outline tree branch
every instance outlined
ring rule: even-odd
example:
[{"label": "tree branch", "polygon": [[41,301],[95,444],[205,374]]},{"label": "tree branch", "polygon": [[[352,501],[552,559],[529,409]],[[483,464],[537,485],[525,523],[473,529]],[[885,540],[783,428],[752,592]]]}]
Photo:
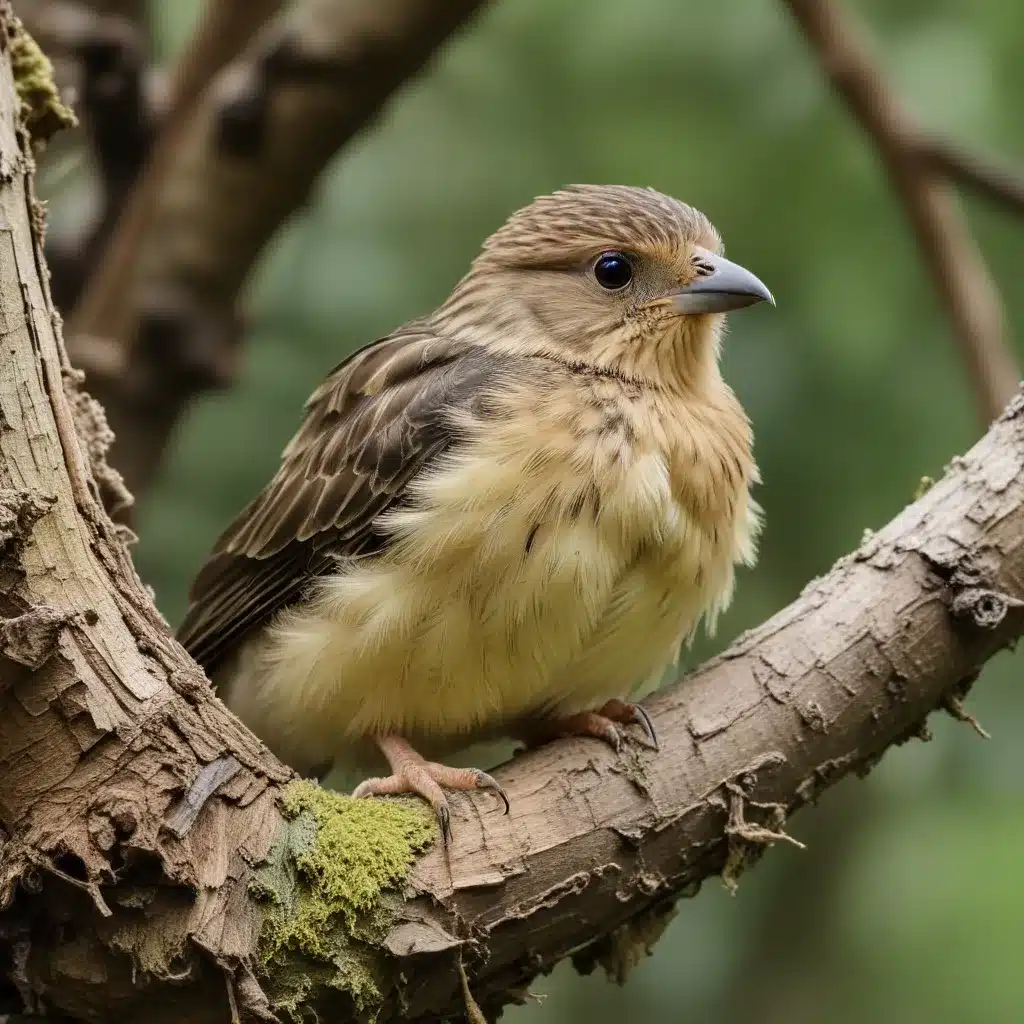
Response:
[{"label": "tree branch", "polygon": [[341,4],[331,0],[307,0],[273,21],[203,93],[179,130],[166,133],[102,262],[72,318],[68,341],[75,364],[86,370],[118,436],[113,458],[135,491],[145,487],[158,464],[172,427],[195,394],[230,381],[236,361],[240,322],[236,309],[238,293],[261,249],[280,224],[305,201],[313,181],[333,154],[379,112],[383,104],[484,1],[464,0],[440,5],[420,0],[394,0]]},{"label": "tree branch", "polygon": [[[380,947],[365,947],[382,1000],[382,1020],[400,1015],[428,1019],[459,1011],[461,997],[457,958],[465,965],[473,994],[488,1013],[520,994],[531,979],[571,953],[582,970],[599,963],[618,977],[657,936],[672,902],[720,872],[731,885],[771,842],[783,836],[786,818],[850,772],[866,773],[889,746],[923,734],[925,716],[959,699],[985,660],[1024,629],[1024,400],[1021,395],[1003,419],[925,495],[804,592],[795,603],[649,704],[663,742],[660,754],[634,750],[620,761],[598,744],[583,740],[559,742],[517,759],[498,773],[513,802],[509,818],[470,798],[455,799],[455,843],[449,859],[438,849],[421,859],[410,880],[414,895],[399,907]],[[63,975],[68,950],[46,946],[52,967],[32,981],[55,1006],[70,1011],[67,992],[97,1015],[110,1006],[116,956],[100,943],[76,955]],[[281,980],[306,971],[302,1006],[326,1019],[350,1019],[351,998],[323,980],[323,966],[315,957],[292,955],[286,972],[258,976],[272,1007],[295,995]],[[230,799],[215,795],[201,815],[206,855],[219,856],[254,821]],[[152,1020],[152,997],[132,1003],[128,981],[116,983],[122,1021]],[[99,920],[89,905],[75,916],[75,942]],[[117,917],[127,883],[99,890]],[[146,927],[159,930],[170,906],[150,910]],[[192,963],[194,990],[207,993],[203,964]],[[248,913],[236,891],[223,912]],[[202,946],[217,957],[221,947],[204,932]],[[177,871],[200,869],[178,851]],[[202,719],[220,706],[199,696]],[[81,982],[84,962],[103,984]],[[273,815],[265,804],[250,813],[262,823]],[[228,831],[219,822],[229,808],[237,816]],[[61,821],[70,818],[64,782]],[[121,841],[122,856],[136,845],[131,837]],[[187,991],[178,982],[176,1008]]]},{"label": "tree branch", "polygon": [[[406,888],[370,905],[328,902],[314,894],[331,884],[325,865],[339,865],[340,883],[380,864],[385,820],[424,820],[392,802],[328,798],[327,818],[297,809],[289,773],[216,701],[197,668],[171,639],[98,500],[95,471],[102,468],[106,436],[67,363],[45,281],[27,140],[17,123],[9,56],[1,55],[0,70],[0,310],[4,318],[5,373],[0,376],[0,989],[0,1012],[40,1009],[72,1019],[157,1024],[367,1016],[435,1019],[463,1008],[463,968],[473,997],[489,1012],[517,997],[532,978],[571,953],[581,970],[600,963],[618,977],[658,938],[673,903],[719,872],[730,885],[784,830],[787,818],[849,772],[865,773],[888,747],[923,732],[925,716],[938,707],[956,708],[983,662],[1024,628],[1024,395],[936,485],[767,623],[651,702],[663,750],[629,750],[620,759],[592,740],[562,741],[516,759],[498,772],[513,801],[508,818],[468,795],[454,798],[455,843],[449,857],[437,847],[417,862]],[[358,847],[329,815],[362,815],[364,844]],[[303,919],[307,927],[282,943],[272,937]],[[281,890],[273,878],[301,896],[267,901]],[[8,28],[9,4],[0,0],[0,28]]]},{"label": "tree branch", "polygon": [[200,97],[203,90],[224,67],[239,56],[257,33],[281,8],[283,0],[252,0],[241,5],[234,0],[211,0],[204,7],[200,23],[171,75],[169,86],[169,98],[170,120],[174,121],[188,114]]},{"label": "tree branch", "polygon": [[67,91],[74,99],[74,105],[82,120],[97,171],[98,199],[96,214],[69,235],[49,234],[46,247],[54,299],[60,309],[71,310],[100,255],[149,152],[157,116],[152,103],[148,45],[142,30],[126,17],[99,13],[82,4],[50,1],[31,8],[35,17],[26,25],[50,54],[59,53],[63,65],[54,75],[63,74]]},{"label": "tree branch", "polygon": [[[939,166],[953,151],[928,141],[889,84],[870,50],[863,28],[836,0],[785,0],[833,86],[873,141],[906,211],[924,259],[949,316],[972,379],[982,422],[989,423],[1002,409],[1021,379],[1015,358],[1005,342],[1002,305],[981,253],[968,229],[953,192]],[[959,177],[967,171],[961,163]]]},{"label": "tree branch", "polygon": [[[248,44],[258,30],[280,7],[279,0],[254,0],[243,5],[229,0],[217,0],[204,6],[199,26],[174,67],[162,82],[159,105],[146,93],[144,75],[143,48],[138,30],[127,18],[100,14],[73,3],[48,2],[37,24],[50,40],[59,41],[61,51],[76,54],[82,65],[79,108],[85,116],[99,171],[103,196],[102,212],[96,224],[88,227],[84,237],[66,240],[59,249],[49,246],[55,300],[62,309],[72,310],[104,250],[115,223],[123,222],[116,245],[136,252],[154,196],[177,157],[177,147],[191,111],[207,83]],[[132,190],[148,162],[150,170],[139,188]],[[153,136],[159,121],[159,144],[151,154]]]},{"label": "tree branch", "polygon": [[1024,214],[1024,178],[1014,169],[985,158],[965,148],[943,139],[925,137],[920,140],[920,150],[925,160],[940,174],[977,192],[997,205],[1002,205],[1019,216]]},{"label": "tree branch", "polygon": [[[134,232],[146,226],[139,214],[150,208],[153,191],[177,156],[177,142],[200,93],[210,80],[246,46],[259,29],[280,8],[280,0],[255,0],[242,4],[229,0],[215,0],[204,7],[200,24],[169,75],[159,75],[149,64],[148,44],[140,27],[126,15],[104,14],[83,3],[48,0],[28,6],[32,17],[28,27],[51,54],[60,53],[78,113],[82,114],[98,172],[100,198],[98,215],[71,237],[51,236],[46,240],[53,295],[59,309],[72,310],[104,252],[116,222],[125,220],[118,244],[138,248]],[[151,170],[141,190],[132,191],[147,161]],[[153,138],[160,127],[160,145],[150,161]]]}]

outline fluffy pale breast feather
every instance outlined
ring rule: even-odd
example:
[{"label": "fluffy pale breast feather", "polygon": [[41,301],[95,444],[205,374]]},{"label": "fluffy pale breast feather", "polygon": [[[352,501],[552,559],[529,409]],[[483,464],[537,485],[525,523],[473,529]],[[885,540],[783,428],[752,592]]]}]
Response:
[{"label": "fluffy pale breast feather", "polygon": [[748,489],[756,477],[746,417],[724,383],[705,396],[680,397],[612,377],[588,378],[544,365],[537,378],[503,390],[485,424],[466,416],[464,441],[413,483],[409,502],[386,517],[394,542],[381,558],[350,562],[320,583],[311,600],[286,612],[241,651],[240,669],[248,681],[228,701],[280,754],[301,768],[335,756],[344,745],[376,732],[395,731],[434,750],[461,745],[468,737],[515,730],[516,722],[532,716],[592,708],[659,678],[704,616],[710,626],[732,595],[734,564],[752,562],[759,515]]}]

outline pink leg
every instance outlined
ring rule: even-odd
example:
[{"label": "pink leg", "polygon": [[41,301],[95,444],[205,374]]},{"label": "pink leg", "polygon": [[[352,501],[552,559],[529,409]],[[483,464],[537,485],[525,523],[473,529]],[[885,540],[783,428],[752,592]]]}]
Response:
[{"label": "pink leg", "polygon": [[613,699],[608,701],[597,711],[588,711],[546,721],[533,737],[534,741],[567,736],[587,736],[599,739],[611,745],[616,751],[620,751],[624,736],[620,725],[637,724],[644,730],[646,744],[657,751],[659,742],[652,722],[646,711],[639,705]]},{"label": "pink leg", "polygon": [[489,790],[496,793],[502,800],[508,813],[509,801],[506,793],[497,781],[479,769],[471,768],[458,769],[427,761],[413,749],[409,743],[400,737],[392,735],[378,738],[377,744],[387,760],[392,772],[391,776],[367,779],[354,790],[352,796],[358,798],[409,793],[419,795],[433,807],[438,819],[445,845],[449,845],[451,840],[450,810],[443,789],[462,790]]}]

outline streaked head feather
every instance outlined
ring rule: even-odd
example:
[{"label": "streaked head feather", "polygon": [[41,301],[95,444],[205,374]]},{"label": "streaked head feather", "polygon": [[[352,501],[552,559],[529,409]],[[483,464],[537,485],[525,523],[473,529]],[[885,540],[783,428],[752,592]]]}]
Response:
[{"label": "streaked head feather", "polygon": [[566,266],[606,249],[621,249],[671,261],[682,247],[696,245],[719,252],[722,240],[704,213],[654,189],[615,185],[574,185],[539,198],[516,212],[485,243],[475,265],[532,268]]}]

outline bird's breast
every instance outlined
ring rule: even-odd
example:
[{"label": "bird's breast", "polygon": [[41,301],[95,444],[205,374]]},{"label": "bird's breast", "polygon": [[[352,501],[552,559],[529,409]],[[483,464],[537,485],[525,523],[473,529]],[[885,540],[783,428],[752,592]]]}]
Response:
[{"label": "bird's breast", "polygon": [[[466,424],[466,439],[413,484],[406,506],[382,518],[392,540],[384,555],[348,564],[322,581],[312,600],[281,617],[261,642],[262,708],[276,708],[270,730],[293,735],[279,744],[329,745],[383,731],[456,740],[499,731],[526,717],[590,708],[660,674],[703,616],[714,616],[731,594],[734,562],[748,560],[757,518],[747,493],[750,474],[729,472],[740,457],[711,451],[705,466],[701,452],[660,409],[549,392],[542,403],[535,393],[486,423]],[[281,710],[298,689],[304,708],[291,727]],[[307,736],[312,721],[321,734]]]}]

